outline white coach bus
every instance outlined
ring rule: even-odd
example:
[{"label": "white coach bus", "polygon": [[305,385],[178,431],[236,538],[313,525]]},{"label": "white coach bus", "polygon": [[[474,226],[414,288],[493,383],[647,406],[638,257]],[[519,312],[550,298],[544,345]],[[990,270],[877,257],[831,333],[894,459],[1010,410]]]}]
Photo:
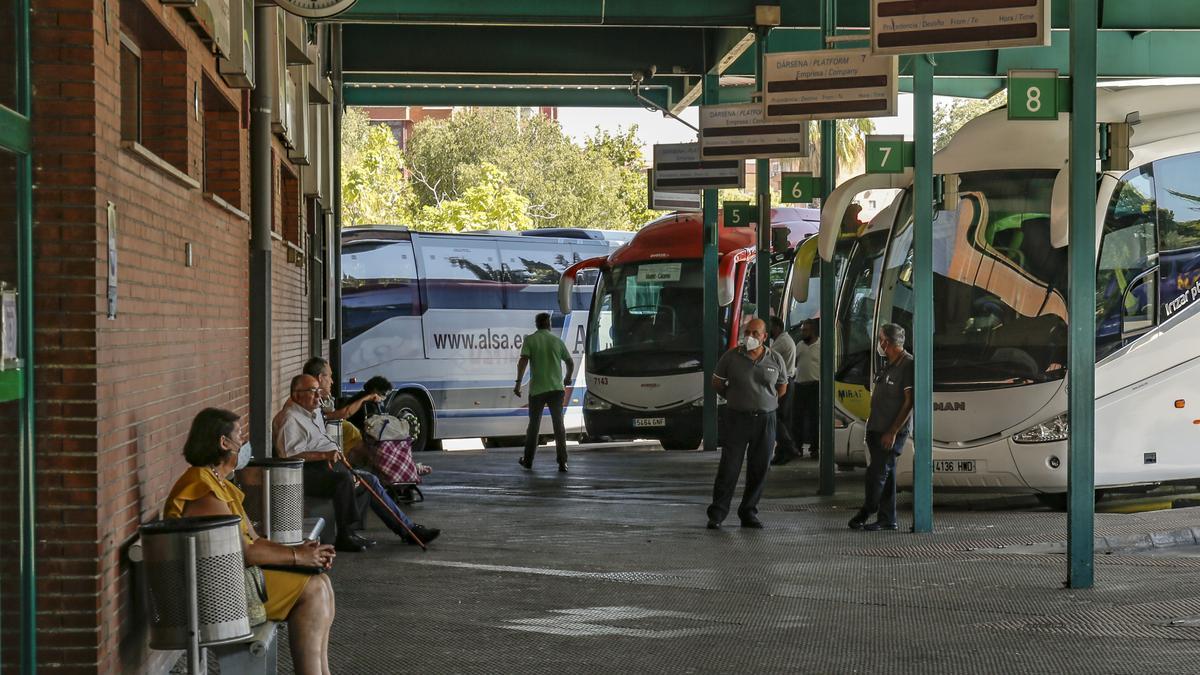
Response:
[{"label": "white coach bus", "polygon": [[[1055,122],[1009,121],[1003,108],[970,121],[933,160],[941,191],[934,224],[933,428],[935,487],[1035,492],[1053,504],[1061,500],[1067,484],[1067,359],[1068,115]],[[1200,140],[1200,86],[1098,89],[1097,121],[1114,123],[1138,120],[1131,140],[1132,170],[1098,172],[1096,316],[1096,340],[1096,486],[1108,488],[1200,479],[1200,358]],[[853,386],[866,385],[878,364],[869,351],[856,360],[854,336],[871,336],[883,321],[912,326],[912,198],[910,174],[907,188],[861,239],[838,297],[838,463],[861,463],[866,391],[852,397]],[[841,212],[856,191],[888,179],[864,177],[841,187],[830,199],[822,220],[821,253],[831,255]],[[901,485],[912,485],[911,451],[906,451],[897,470]],[[886,246],[878,245],[879,231],[887,231]]]},{"label": "white coach bus", "polygon": [[[418,232],[395,226],[371,226],[344,229],[342,252],[342,363],[343,393],[355,394],[371,376],[385,376],[395,389],[387,404],[392,414],[412,413],[420,423],[414,449],[433,447],[439,439],[481,437],[488,446],[522,444],[527,421],[528,395],[517,398],[512,392],[516,363],[524,336],[534,331],[534,317],[541,312],[551,312],[553,330],[565,341],[576,362],[576,386],[569,388],[565,422],[569,434],[582,430],[584,336],[593,285],[581,285],[572,293],[570,313],[558,312],[558,282],[563,271],[574,263],[611,252],[612,244],[606,240],[518,236],[514,234],[443,234]],[[543,415],[543,433],[551,433],[549,415]]]}]

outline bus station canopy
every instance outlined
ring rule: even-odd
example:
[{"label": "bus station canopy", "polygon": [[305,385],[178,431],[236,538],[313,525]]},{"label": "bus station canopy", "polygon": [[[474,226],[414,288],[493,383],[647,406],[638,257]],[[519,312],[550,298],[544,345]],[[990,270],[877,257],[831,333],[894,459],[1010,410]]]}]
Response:
[{"label": "bus station canopy", "polygon": [[[774,52],[822,49],[819,0],[708,0],[699,3],[692,0],[560,0],[550,4],[539,0],[430,2],[426,0],[361,0],[336,19],[343,27],[344,100],[348,105],[641,106],[630,90],[632,72],[651,73],[640,85],[640,95],[676,112],[698,102],[702,78],[705,73],[722,74],[721,103],[748,102],[753,92],[755,6],[779,3],[781,24],[770,31],[769,50]],[[1193,46],[1200,27],[1200,4],[1194,0],[1158,0],[1152,3],[1104,2],[1098,23],[1098,70],[1100,78],[1200,77],[1200,51]],[[1052,0],[1052,45],[1041,47],[937,54],[935,94],[985,98],[1001,89],[1009,69],[1051,68],[1069,74],[1068,1]],[[866,35],[869,0],[835,0],[839,35]],[[901,89],[911,88],[912,56],[900,61]]]}]

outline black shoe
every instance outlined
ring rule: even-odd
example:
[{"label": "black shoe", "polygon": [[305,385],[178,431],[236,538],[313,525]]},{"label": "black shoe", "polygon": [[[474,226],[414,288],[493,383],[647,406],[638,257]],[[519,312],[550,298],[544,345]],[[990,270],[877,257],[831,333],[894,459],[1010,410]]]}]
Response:
[{"label": "black shoe", "polygon": [[375,546],[379,543],[377,541],[368,537],[365,537],[357,533],[349,535],[349,539],[358,543],[366,548],[370,548]]},{"label": "black shoe", "polygon": [[764,526],[762,522],[756,518],[749,519],[741,519],[741,527],[745,528],[758,529],[762,529]]},{"label": "black shoe", "polygon": [[348,536],[346,537],[339,537],[335,542],[335,550],[340,552],[356,553],[366,551],[366,546],[356,537]]},{"label": "black shoe", "polygon": [[867,524],[861,528],[867,531],[894,530],[898,530],[898,523],[894,522],[890,523],[877,521]]},{"label": "black shoe", "polygon": [[568,467],[567,463],[563,462],[565,463],[560,463],[558,466],[558,471],[562,473],[564,473],[568,472]]},{"label": "black shoe", "polygon": [[706,525],[706,528],[710,530],[715,530],[720,529],[721,525],[718,521],[713,520],[709,520]]},{"label": "black shoe", "polygon": [[531,464],[526,461],[524,457],[518,459],[519,465],[526,470],[531,470]]},{"label": "black shoe", "polygon": [[866,516],[860,513],[854,516],[848,523],[849,528],[855,530],[863,530],[866,522]]},{"label": "black shoe", "polygon": [[[429,544],[440,535],[441,530],[437,528],[430,528],[422,525],[414,524],[412,531],[424,544]],[[415,543],[410,537],[406,539],[411,543]]]}]

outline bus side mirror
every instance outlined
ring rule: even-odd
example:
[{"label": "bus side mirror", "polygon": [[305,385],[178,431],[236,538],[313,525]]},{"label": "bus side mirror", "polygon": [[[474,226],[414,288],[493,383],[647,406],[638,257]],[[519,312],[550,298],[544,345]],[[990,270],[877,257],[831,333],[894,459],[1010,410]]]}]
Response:
[{"label": "bus side mirror", "polygon": [[791,296],[797,301],[802,303],[808,300],[809,285],[814,259],[817,253],[819,238],[812,235],[798,246],[793,261],[790,290]]}]

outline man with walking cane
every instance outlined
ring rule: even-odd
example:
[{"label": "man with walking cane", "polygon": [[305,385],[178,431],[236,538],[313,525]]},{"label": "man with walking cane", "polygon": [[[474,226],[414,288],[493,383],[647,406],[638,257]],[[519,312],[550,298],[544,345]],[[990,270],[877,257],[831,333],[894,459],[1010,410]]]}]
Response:
[{"label": "man with walking cane", "polygon": [[347,552],[361,552],[370,544],[353,532],[352,526],[358,518],[354,495],[358,486],[371,495],[371,507],[389,529],[408,542],[422,545],[431,541],[440,534],[440,530],[415,524],[387,494],[376,476],[370,472],[352,469],[336,444],[325,432],[317,417],[320,387],[317,379],[308,375],[299,375],[292,379],[291,397],[272,422],[277,456],[304,459],[304,488],[306,494],[321,497],[333,497],[337,530],[336,549]]},{"label": "man with walking cane", "polygon": [[737,512],[743,528],[762,528],[764,524],[757,518],[757,503],[761,496],[775,439],[776,412],[779,401],[787,392],[787,372],[782,357],[765,347],[766,329],[762,319],[754,319],[747,324],[744,345],[726,352],[717,363],[713,378],[713,386],[726,400],[726,434],[714,487],[712,504],[708,508],[707,529],[718,529],[728,514],[744,456],[747,462],[746,480],[742,500]]}]

